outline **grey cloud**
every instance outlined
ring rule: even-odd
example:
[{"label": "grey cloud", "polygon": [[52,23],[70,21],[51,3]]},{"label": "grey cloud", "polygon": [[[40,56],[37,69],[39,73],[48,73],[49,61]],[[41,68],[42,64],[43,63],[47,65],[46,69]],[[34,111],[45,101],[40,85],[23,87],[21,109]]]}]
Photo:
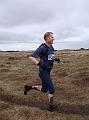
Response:
[{"label": "grey cloud", "polygon": [[27,42],[28,43],[32,41],[33,40],[32,36],[29,36],[24,34],[22,35],[23,34],[19,35],[21,34],[8,33],[3,33],[1,34],[0,35],[0,44],[14,43],[26,43]]},{"label": "grey cloud", "polygon": [[50,21],[53,17],[54,15],[50,8],[47,7],[40,3],[40,4],[37,3],[33,0],[33,2],[31,1],[25,1],[25,2],[22,0],[22,1],[20,0],[16,1],[18,0],[14,1],[9,0],[4,2],[7,2],[5,3],[4,3],[1,5],[0,6],[3,6],[0,8],[2,12],[1,11],[0,20],[0,25],[5,26],[10,26],[22,24],[39,24],[44,23]]},{"label": "grey cloud", "polygon": [[88,50],[89,46],[89,41],[87,40],[85,41],[76,41],[78,42],[72,41],[65,41],[57,43],[54,43],[54,47],[59,50],[68,49],[74,49],[87,48]]},{"label": "grey cloud", "polygon": [[[54,32],[55,38],[55,43],[57,48],[59,48],[60,44],[60,42],[62,46],[66,48],[71,46],[72,47],[76,47],[80,45],[81,46],[83,45],[87,47],[89,45],[87,39],[89,39],[89,9],[88,4],[89,6],[89,0],[44,0],[0,0],[0,44],[15,43],[20,43],[43,42],[43,35],[46,31],[50,31]],[[86,42],[87,46],[85,44]]]}]

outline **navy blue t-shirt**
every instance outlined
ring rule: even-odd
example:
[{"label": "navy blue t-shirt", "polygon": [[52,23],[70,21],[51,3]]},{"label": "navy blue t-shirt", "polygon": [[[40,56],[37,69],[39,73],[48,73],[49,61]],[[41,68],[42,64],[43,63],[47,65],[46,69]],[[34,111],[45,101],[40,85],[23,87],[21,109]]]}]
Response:
[{"label": "navy blue t-shirt", "polygon": [[[52,45],[50,46],[52,47],[49,47],[44,43],[42,44],[33,52],[31,56],[37,58],[35,57],[40,57],[40,60],[45,64],[46,64],[48,69],[51,69],[53,67],[54,61],[54,57],[55,59],[54,54],[54,49]],[[43,67],[44,67],[44,66],[43,65]]]}]

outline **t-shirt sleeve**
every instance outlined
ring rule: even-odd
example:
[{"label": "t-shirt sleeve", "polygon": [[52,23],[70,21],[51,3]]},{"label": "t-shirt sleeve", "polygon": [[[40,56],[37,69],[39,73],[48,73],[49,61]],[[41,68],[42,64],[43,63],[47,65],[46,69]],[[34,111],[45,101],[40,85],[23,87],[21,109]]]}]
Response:
[{"label": "t-shirt sleeve", "polygon": [[35,57],[39,57],[39,55],[43,53],[44,49],[43,47],[38,47],[31,55],[31,56],[37,58]]}]

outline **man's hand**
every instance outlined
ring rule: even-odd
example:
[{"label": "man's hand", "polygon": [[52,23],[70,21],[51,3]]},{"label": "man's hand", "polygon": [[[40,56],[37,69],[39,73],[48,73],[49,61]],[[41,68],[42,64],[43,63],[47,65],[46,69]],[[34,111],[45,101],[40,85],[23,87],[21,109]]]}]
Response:
[{"label": "man's hand", "polygon": [[30,60],[36,65],[40,62],[34,57],[29,57]]},{"label": "man's hand", "polygon": [[40,66],[42,66],[42,62],[40,60],[37,65]]},{"label": "man's hand", "polygon": [[36,64],[40,67],[47,68],[47,64],[46,63],[42,63],[44,62],[40,60],[38,64]]},{"label": "man's hand", "polygon": [[59,58],[55,58],[54,61],[57,61],[59,64],[60,60]]}]

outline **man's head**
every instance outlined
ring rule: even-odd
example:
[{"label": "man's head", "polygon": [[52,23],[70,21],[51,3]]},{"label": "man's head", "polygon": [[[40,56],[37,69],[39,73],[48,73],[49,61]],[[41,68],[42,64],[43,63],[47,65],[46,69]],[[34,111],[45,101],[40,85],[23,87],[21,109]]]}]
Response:
[{"label": "man's head", "polygon": [[53,33],[51,32],[46,32],[44,35],[44,41],[45,39],[46,43],[51,44],[53,44],[54,38]]}]

